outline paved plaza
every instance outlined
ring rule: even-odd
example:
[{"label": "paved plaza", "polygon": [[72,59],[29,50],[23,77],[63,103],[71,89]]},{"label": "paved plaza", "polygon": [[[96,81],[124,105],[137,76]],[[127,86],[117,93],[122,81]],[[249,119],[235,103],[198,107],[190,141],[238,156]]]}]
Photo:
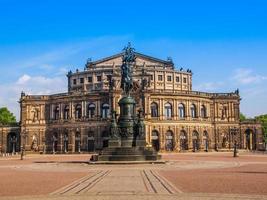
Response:
[{"label": "paved plaza", "polygon": [[163,159],[167,161],[166,164],[99,165],[93,164],[89,165],[86,163],[91,155],[88,154],[72,155],[27,155],[25,159],[21,161],[19,156],[0,158],[0,200],[17,199],[58,199],[62,200],[69,199],[136,199],[267,199],[267,155],[256,153],[247,153],[243,152],[238,158],[233,158],[231,153],[203,153],[163,154]]}]

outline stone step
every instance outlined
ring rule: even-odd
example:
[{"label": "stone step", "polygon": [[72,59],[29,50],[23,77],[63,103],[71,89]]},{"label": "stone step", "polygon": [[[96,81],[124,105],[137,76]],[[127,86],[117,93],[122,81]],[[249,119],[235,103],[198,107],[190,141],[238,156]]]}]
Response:
[{"label": "stone step", "polygon": [[124,155],[99,155],[98,160],[99,161],[146,161],[157,160],[158,158],[158,156],[156,155],[126,155],[128,156]]}]

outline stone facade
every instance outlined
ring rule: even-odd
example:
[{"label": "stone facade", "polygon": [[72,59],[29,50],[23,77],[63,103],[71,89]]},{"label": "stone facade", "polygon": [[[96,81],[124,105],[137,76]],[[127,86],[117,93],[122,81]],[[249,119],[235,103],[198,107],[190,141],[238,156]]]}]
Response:
[{"label": "stone facade", "polygon": [[[227,93],[209,93],[192,91],[192,70],[175,69],[173,62],[169,59],[167,61],[136,53],[137,58],[133,70],[134,89],[132,93],[137,103],[137,109],[143,107],[145,116],[146,137],[147,143],[153,145],[157,150],[166,151],[209,150],[232,149],[235,140],[241,148],[263,150],[263,139],[261,125],[256,122],[250,122],[242,125],[239,120],[239,113],[240,97],[238,91]],[[120,67],[122,63],[122,53],[93,62],[88,59],[84,71],[69,72],[67,76],[68,80],[68,93],[49,95],[27,95],[22,93],[20,101],[21,107],[21,142],[25,145],[26,151],[68,153],[94,151],[107,146],[109,137],[110,114],[112,110],[119,112],[118,102],[121,97],[120,80]]]}]

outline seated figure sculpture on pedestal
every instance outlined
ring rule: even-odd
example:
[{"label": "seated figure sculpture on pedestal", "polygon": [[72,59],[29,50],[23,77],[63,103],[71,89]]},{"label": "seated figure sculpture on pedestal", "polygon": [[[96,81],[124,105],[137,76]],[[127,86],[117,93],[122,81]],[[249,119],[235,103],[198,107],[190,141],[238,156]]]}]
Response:
[{"label": "seated figure sculpture on pedestal", "polygon": [[145,127],[143,115],[143,110],[141,109],[138,111],[138,115],[136,115],[136,103],[134,99],[130,94],[133,86],[132,77],[132,66],[135,61],[136,57],[133,49],[129,43],[127,47],[124,48],[124,53],[122,58],[121,75],[121,81],[122,97],[119,102],[120,109],[120,113],[118,121],[116,115],[116,111],[112,111],[112,117],[110,127],[110,136],[109,143],[108,147],[103,149],[103,150],[97,157],[97,161],[156,161],[159,157],[157,153],[154,149],[150,147],[146,147],[146,140]]}]

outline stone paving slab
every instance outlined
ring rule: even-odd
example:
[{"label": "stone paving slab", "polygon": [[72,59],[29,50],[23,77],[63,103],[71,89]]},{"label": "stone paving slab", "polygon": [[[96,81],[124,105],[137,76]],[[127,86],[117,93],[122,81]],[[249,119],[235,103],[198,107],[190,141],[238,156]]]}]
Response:
[{"label": "stone paving slab", "polygon": [[17,197],[0,197],[0,200],[55,200],[126,200],[124,199],[131,200],[175,200],[179,199],[188,200],[263,200],[267,200],[267,196],[255,195],[236,195],[214,194],[190,194],[186,193],[180,194],[145,194],[116,194],[111,193],[109,194],[101,194],[103,195],[95,194],[72,195],[49,196],[45,196]]},{"label": "stone paving slab", "polygon": [[[39,196],[25,196],[7,197],[11,195],[20,195],[21,185],[16,185],[17,177],[11,180],[14,192],[10,193],[6,196],[0,196],[0,200],[52,200],[56,199],[63,200],[72,199],[76,200],[93,199],[100,200],[125,199],[129,200],[134,199],[151,199],[155,200],[160,199],[219,199],[267,199],[266,193],[261,190],[251,193],[251,187],[243,187],[242,183],[253,185],[258,188],[267,184],[266,180],[267,172],[267,156],[245,155],[235,159],[229,154],[211,154],[203,153],[201,154],[167,154],[162,156],[171,160],[165,164],[150,165],[146,164],[134,165],[93,165],[74,163],[68,161],[74,161],[85,160],[88,158],[84,155],[66,156],[41,156],[29,158],[23,161],[9,160],[2,160],[0,163],[0,172],[13,174],[17,173],[20,178],[28,174],[36,173],[44,174],[55,173],[64,175],[58,180],[67,179],[73,172],[85,174],[65,184],[62,184],[60,189],[50,194],[43,192],[44,187],[35,187],[39,193],[26,193]],[[48,181],[47,176],[42,176],[42,181],[49,186],[58,186],[55,182]],[[216,182],[221,186],[220,190],[211,189],[216,186]],[[5,179],[0,179],[0,183],[5,184],[9,181]],[[35,183],[34,179],[30,176],[29,180],[31,184]],[[206,185],[202,191],[198,185],[203,185],[204,182]],[[236,189],[226,192],[229,187],[233,187]],[[227,178],[227,180],[223,180],[219,177]],[[257,181],[261,181],[258,186]],[[199,183],[195,182],[199,179]],[[188,181],[185,185],[184,181]],[[212,181],[215,177],[215,181]],[[41,162],[48,161],[45,163]]]}]

